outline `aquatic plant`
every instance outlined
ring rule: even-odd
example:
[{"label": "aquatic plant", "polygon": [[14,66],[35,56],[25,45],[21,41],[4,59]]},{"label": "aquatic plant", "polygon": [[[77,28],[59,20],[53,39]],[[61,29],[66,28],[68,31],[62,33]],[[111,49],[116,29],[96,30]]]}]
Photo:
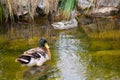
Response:
[{"label": "aquatic plant", "polygon": [[97,66],[99,67],[108,68],[106,69],[120,70],[120,69],[119,69],[120,65],[117,64],[119,64],[120,50],[105,50],[103,51],[98,51],[93,53],[92,56],[92,61],[91,59],[92,63],[93,63]]},{"label": "aquatic plant", "polygon": [[63,13],[62,14],[67,20],[70,16],[70,14],[72,10],[76,8],[76,0],[60,0],[61,2],[59,7],[59,11]]}]

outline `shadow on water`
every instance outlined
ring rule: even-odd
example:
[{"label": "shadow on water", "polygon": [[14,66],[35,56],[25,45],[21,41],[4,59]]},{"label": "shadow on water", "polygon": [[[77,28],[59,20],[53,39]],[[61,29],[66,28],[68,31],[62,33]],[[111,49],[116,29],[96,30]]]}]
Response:
[{"label": "shadow on water", "polygon": [[[119,39],[119,35],[117,37],[116,32],[117,30],[119,34],[119,24],[115,25],[115,23],[114,22],[109,24],[105,21],[101,22],[101,21],[95,24],[85,25],[84,26],[80,25],[81,28],[74,29],[70,30],[62,31],[55,30],[51,27],[47,27],[46,23],[44,21],[40,23],[23,24],[15,25],[10,26],[10,25],[0,27],[0,80],[119,80],[120,78],[120,65],[119,67],[120,61],[120,48],[119,43],[120,43]],[[50,46],[51,54],[52,52],[52,60],[45,63],[45,68],[35,67],[22,67],[19,63],[15,63],[15,59],[26,50],[38,46],[38,42],[41,37],[43,37],[47,39]],[[113,30],[112,33],[110,33],[112,29]]]}]

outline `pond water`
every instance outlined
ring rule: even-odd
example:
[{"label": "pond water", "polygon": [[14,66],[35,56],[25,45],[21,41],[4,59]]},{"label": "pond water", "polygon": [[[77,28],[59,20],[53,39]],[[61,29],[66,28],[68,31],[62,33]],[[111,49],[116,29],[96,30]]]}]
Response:
[{"label": "pond water", "polygon": [[[36,22],[29,24],[24,23],[24,24],[18,23],[20,24],[9,25],[7,24],[3,26],[0,26],[0,80],[120,80],[120,27],[120,23],[112,22],[114,21],[98,20],[99,21],[94,24],[86,25],[79,25],[78,28],[74,29],[66,30],[58,31],[60,30],[55,30],[46,23],[48,22],[41,20],[36,21]],[[38,42],[41,37],[42,39],[42,37],[46,38],[50,47],[51,53],[52,53],[52,57],[51,61],[47,61],[43,66],[44,66],[44,68],[36,67],[24,67],[19,64],[21,63],[16,63],[15,60],[18,56],[19,55],[23,53],[24,51],[38,46]]]}]

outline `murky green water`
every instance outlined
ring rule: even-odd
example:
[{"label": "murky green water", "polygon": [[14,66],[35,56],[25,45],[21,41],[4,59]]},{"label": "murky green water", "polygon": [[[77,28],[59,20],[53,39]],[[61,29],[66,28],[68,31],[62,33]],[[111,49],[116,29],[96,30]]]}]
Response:
[{"label": "murky green water", "polygon": [[[0,80],[120,80],[120,45],[119,47],[120,42],[119,23],[113,23],[103,21],[103,22],[99,21],[98,23],[92,25],[94,27],[95,31],[91,30],[91,24],[89,25],[79,26],[79,28],[70,30],[62,31],[55,30],[50,27],[49,27],[45,21],[40,21],[40,22],[28,24],[8,25],[4,26],[0,26]],[[23,67],[18,63],[15,62],[15,59],[26,50],[38,46],[38,40],[42,37],[43,37],[47,39],[50,46],[51,54],[52,52],[52,60],[47,62],[44,64],[45,68],[43,70],[39,67]],[[103,36],[103,33],[109,36]],[[100,27],[101,28],[97,28],[95,27]]]}]

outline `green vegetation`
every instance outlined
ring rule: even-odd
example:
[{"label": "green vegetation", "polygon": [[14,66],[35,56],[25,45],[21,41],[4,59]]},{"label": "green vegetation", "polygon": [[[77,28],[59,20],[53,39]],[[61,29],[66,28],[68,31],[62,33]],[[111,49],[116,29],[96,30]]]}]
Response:
[{"label": "green vegetation", "polygon": [[89,34],[89,37],[97,39],[115,39],[113,40],[117,39],[116,40],[120,39],[120,30],[109,30],[111,31],[107,31],[98,33],[93,33]]},{"label": "green vegetation", "polygon": [[120,65],[117,64],[120,64],[119,57],[120,59],[120,50],[105,50],[103,51],[98,51],[93,54],[92,55],[92,63],[94,63],[97,67],[97,65],[101,67],[105,67],[104,68],[118,70],[119,69],[120,71],[119,67],[120,69]]},{"label": "green vegetation", "polygon": [[113,41],[109,40],[110,41],[106,40],[93,40],[89,41],[90,43],[90,44],[88,48],[90,51],[95,51],[108,50],[119,50],[120,48],[119,44],[120,42],[120,41],[116,41],[112,40]]},{"label": "green vegetation", "polygon": [[68,19],[70,16],[71,11],[76,8],[76,0],[61,0],[61,2],[60,7],[59,7],[62,12],[63,12],[63,16]]},{"label": "green vegetation", "polygon": [[[2,74],[0,74],[0,79],[2,80],[3,78],[7,78],[7,79],[11,80],[15,78],[15,76],[17,76],[16,72],[17,74],[16,70],[17,70],[19,71],[17,72],[22,71],[23,68],[19,66],[21,65],[16,63],[15,62],[16,57],[14,57],[18,55],[16,55],[14,53],[16,52],[5,52],[4,55],[0,55],[1,57],[0,58],[0,62],[1,66],[0,64],[0,70],[2,70]],[[14,55],[14,56],[10,55],[9,54],[14,54]],[[20,54],[19,51],[18,53]],[[9,64],[10,64],[10,65],[9,66]],[[13,67],[13,65],[14,65],[14,66]],[[6,77],[6,76],[7,76],[8,77]],[[20,80],[20,77],[19,78]]]},{"label": "green vegetation", "polygon": [[[38,41],[39,39],[35,37],[34,38],[28,39],[27,40],[23,39],[9,40],[8,40],[5,38],[1,39],[0,42],[0,46],[1,44],[0,48],[4,50],[5,52],[5,50],[10,51],[21,51],[29,49],[29,48],[38,46]],[[3,45],[5,46],[2,46]]]}]

